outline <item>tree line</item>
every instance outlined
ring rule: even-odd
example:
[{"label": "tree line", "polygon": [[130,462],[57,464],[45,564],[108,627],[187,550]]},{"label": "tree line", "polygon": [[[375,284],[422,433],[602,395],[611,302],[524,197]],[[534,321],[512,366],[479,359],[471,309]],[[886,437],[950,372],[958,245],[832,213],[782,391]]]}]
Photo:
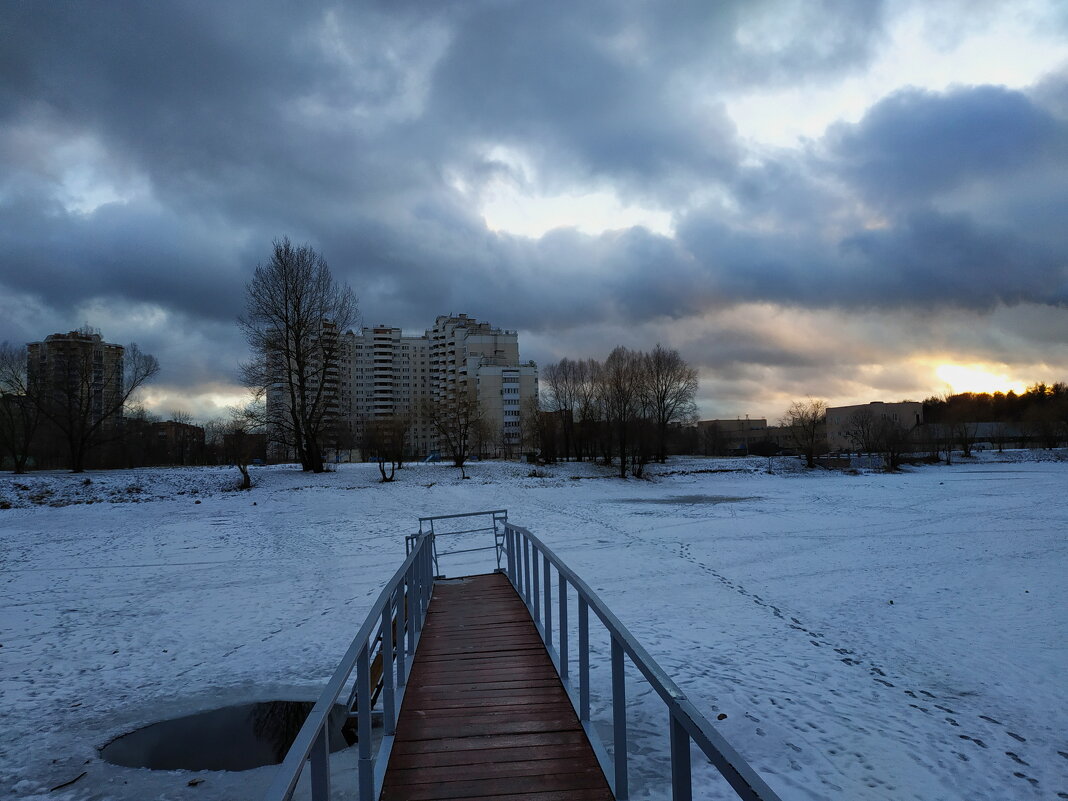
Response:
[{"label": "tree line", "polygon": [[1049,384],[1039,382],[1028,387],[1024,392],[962,393],[929,398],[924,401],[924,418],[927,423],[957,426],[966,440],[969,433],[968,424],[995,423],[994,437],[1002,436],[1008,440],[1012,438],[1012,431],[1025,435],[1032,443],[1051,449],[1068,439],[1068,383],[1060,382]]},{"label": "tree line", "polygon": [[600,460],[605,466],[618,462],[620,477],[641,476],[646,464],[653,460],[663,463],[668,456],[670,435],[674,426],[696,423],[697,372],[676,351],[658,344],[650,353],[617,346],[605,360],[565,358],[542,369],[540,408],[526,412],[525,431],[545,462],[564,460]]}]

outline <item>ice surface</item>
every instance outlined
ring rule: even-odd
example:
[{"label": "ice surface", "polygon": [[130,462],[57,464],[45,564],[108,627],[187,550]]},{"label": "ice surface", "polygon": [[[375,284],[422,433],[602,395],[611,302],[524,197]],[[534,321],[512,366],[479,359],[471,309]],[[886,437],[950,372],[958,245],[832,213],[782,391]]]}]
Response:
[{"label": "ice surface", "polygon": [[[314,477],[287,466],[253,469],[257,487],[246,493],[229,491],[237,471],[217,468],[0,476],[0,501],[16,508],[0,511],[0,798],[67,800],[259,798],[274,767],[235,773],[147,771],[106,764],[96,749],[123,733],[156,721],[212,708],[275,698],[316,698],[383,583],[404,557],[403,535],[415,529],[417,516],[507,507],[512,521],[529,527],[586,579],[693,700],[732,743],[785,799],[1045,799],[1068,793],[1068,618],[1067,463],[1054,455],[986,454],[971,462],[911,469],[898,475],[804,472],[782,461],[767,475],[768,460],[677,460],[653,470],[653,481],[620,480],[592,464],[551,466],[546,478],[528,478],[529,466],[488,462],[469,465],[467,482],[447,465],[406,466],[393,484],[379,484],[375,465],[342,466],[338,472]],[[667,798],[663,707],[638,680],[630,682],[634,798]],[[353,787],[354,754],[335,754],[335,793],[340,799]],[[695,760],[700,798],[730,798],[707,765]],[[471,554],[467,564],[442,565],[450,575],[489,570],[488,554]],[[84,772],[85,776],[65,789],[48,791]]]}]

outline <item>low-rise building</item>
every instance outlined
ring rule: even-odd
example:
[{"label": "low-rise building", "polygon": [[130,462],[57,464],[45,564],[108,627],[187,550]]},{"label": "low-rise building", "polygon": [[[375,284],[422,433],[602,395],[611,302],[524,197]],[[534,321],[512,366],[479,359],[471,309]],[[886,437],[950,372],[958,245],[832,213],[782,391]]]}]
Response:
[{"label": "low-rise building", "polygon": [[836,452],[871,451],[874,440],[870,436],[876,426],[889,423],[907,432],[912,430],[923,423],[923,403],[911,401],[892,403],[876,401],[870,403],[828,408],[826,415],[826,433],[828,451]]},{"label": "low-rise building", "polygon": [[752,447],[767,440],[767,418],[746,418],[705,420],[698,422],[699,442],[701,449],[708,455],[749,455]]}]

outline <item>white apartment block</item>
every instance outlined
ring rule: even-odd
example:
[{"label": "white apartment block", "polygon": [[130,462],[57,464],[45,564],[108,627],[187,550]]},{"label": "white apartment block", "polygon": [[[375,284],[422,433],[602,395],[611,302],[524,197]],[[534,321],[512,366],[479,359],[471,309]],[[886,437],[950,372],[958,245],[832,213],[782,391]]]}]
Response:
[{"label": "white apartment block", "polygon": [[[377,420],[402,415],[410,421],[408,454],[420,458],[440,449],[437,437],[423,410],[428,402],[446,402],[463,394],[481,404],[485,426],[477,444],[484,456],[517,455],[522,443],[522,409],[538,396],[537,368],[533,362],[520,363],[517,331],[500,329],[462,314],[437,317],[434,326],[420,335],[406,334],[398,327],[379,325],[339,334],[324,326],[331,342],[338,345],[337,365],[323,374],[326,414],[337,422],[329,429],[350,434],[333,442],[329,434],[324,445],[338,453],[361,447],[369,425]],[[267,390],[268,409],[280,410],[289,404],[281,381]],[[319,384],[314,380],[308,389],[315,391]]]},{"label": "white apartment block", "polygon": [[420,414],[421,406],[430,396],[430,341],[424,336],[405,335],[400,328],[381,325],[362,329],[361,334],[352,336],[351,357],[348,366],[351,391],[350,413],[356,444],[361,442],[369,424],[375,420],[398,415],[406,416],[412,422],[410,449],[414,455],[425,455],[431,448],[431,431]]},{"label": "white apartment block", "polygon": [[537,369],[533,362],[521,363],[519,359],[518,336],[515,330],[503,330],[461,314],[438,317],[426,336],[430,343],[431,393],[435,401],[442,402],[464,391],[470,399],[480,402],[485,421],[483,451],[490,454],[510,456],[517,454],[522,444],[522,409],[538,396]]},{"label": "white apartment block", "polygon": [[489,455],[515,455],[521,446],[521,411],[524,405],[537,396],[537,369],[533,362],[520,364],[517,332],[500,329],[462,314],[437,317],[433,326],[421,335],[404,334],[400,328],[382,325],[362,329],[358,335],[353,333],[341,391],[351,391],[349,406],[355,440],[358,445],[371,420],[402,414],[411,420],[410,452],[419,458],[439,449],[436,435],[422,412],[426,402],[445,402],[461,393],[481,403],[487,426],[483,452]]}]

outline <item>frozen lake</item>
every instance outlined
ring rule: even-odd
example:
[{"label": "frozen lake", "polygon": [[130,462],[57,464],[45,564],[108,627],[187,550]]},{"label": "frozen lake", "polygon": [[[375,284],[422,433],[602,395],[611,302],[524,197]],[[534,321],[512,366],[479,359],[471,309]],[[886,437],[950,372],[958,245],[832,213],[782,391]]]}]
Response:
[{"label": "frozen lake", "polygon": [[[403,537],[420,516],[507,507],[512,521],[530,528],[587,580],[677,682],[717,726],[784,799],[1068,799],[1068,614],[1067,463],[988,455],[972,463],[916,468],[897,475],[799,472],[786,462],[767,475],[767,460],[680,460],[651,470],[672,473],[649,481],[620,480],[589,464],[550,466],[545,478],[528,478],[528,465],[491,463],[471,464],[467,482],[446,465],[408,466],[383,486],[374,465],[354,465],[317,477],[286,467],[259,468],[251,493],[228,492],[237,471],[214,468],[107,473],[0,476],[0,499],[17,507],[0,512],[0,796],[26,799],[259,798],[273,767],[236,773],[147,771],[102,762],[97,748],[136,727],[217,707],[275,699],[314,699],[336,665],[380,587],[404,557]],[[643,686],[632,683],[634,798],[665,798],[663,711]],[[343,751],[336,762],[335,793],[342,798],[355,758]],[[468,564],[443,563],[450,576],[493,568],[476,554]],[[730,797],[704,765],[704,798]]]}]

